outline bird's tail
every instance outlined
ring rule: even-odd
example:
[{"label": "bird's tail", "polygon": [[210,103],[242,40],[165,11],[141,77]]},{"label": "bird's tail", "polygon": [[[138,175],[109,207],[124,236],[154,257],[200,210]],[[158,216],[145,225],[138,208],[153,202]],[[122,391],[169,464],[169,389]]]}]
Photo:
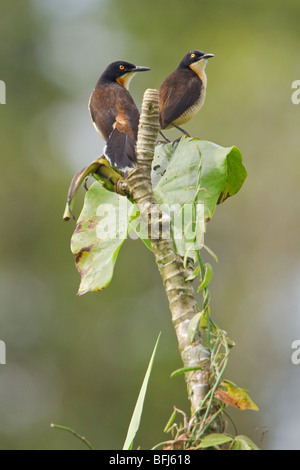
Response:
[{"label": "bird's tail", "polygon": [[124,172],[133,169],[136,165],[135,139],[129,135],[123,132],[120,132],[116,127],[111,134],[108,140],[104,149],[104,154],[107,159],[111,165],[123,171]]}]

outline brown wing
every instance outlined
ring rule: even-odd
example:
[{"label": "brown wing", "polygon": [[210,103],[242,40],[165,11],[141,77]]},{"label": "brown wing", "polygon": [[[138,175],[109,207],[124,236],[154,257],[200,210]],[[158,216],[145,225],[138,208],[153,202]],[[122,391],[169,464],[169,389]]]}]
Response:
[{"label": "brown wing", "polygon": [[139,119],[139,112],[129,92],[123,87],[117,84],[105,84],[105,86],[100,86],[96,88],[91,97],[89,106],[92,119],[95,127],[99,133],[107,143],[105,147],[104,152],[111,165],[123,170],[134,167],[136,162],[135,146],[137,135]]},{"label": "brown wing", "polygon": [[95,89],[90,99],[89,108],[93,123],[96,128],[105,141],[107,141],[115,127],[118,126],[120,132],[132,133],[136,139],[138,127],[139,117],[139,112],[129,92],[124,88],[116,84],[106,84]]},{"label": "brown wing", "polygon": [[89,104],[89,108],[92,120],[95,127],[97,131],[106,142],[113,129],[113,125],[115,121],[116,113],[114,107],[115,106],[109,107],[108,104],[111,95],[111,99],[114,100],[113,94],[109,88],[105,93],[100,88],[95,89],[91,96]]},{"label": "brown wing", "polygon": [[189,108],[197,102],[200,96],[202,87],[202,82],[196,74],[190,70],[186,69],[177,69],[166,78],[159,88],[160,98],[160,120],[161,128],[164,129],[168,127],[171,123],[177,119]]}]

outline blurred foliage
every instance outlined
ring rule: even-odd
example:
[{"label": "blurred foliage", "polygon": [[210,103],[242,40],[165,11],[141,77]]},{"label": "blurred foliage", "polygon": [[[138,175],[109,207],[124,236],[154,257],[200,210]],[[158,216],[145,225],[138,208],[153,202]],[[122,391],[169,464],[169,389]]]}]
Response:
[{"label": "blurred foliage", "polygon": [[[130,89],[138,105],[146,88],[157,87],[189,49],[199,48],[216,54],[207,67],[208,87],[205,106],[187,129],[192,135],[226,146],[237,145],[243,154],[249,178],[236,198],[218,208],[207,233],[206,244],[218,254],[219,263],[214,266],[214,278],[211,285],[212,315],[237,343],[231,359],[230,377],[250,389],[261,411],[253,417],[245,412],[241,418],[232,413],[240,434],[250,435],[257,426],[269,426],[270,430],[264,440],[264,448],[299,448],[299,407],[298,403],[299,375],[290,360],[290,345],[299,335],[299,176],[300,172],[299,143],[300,107],[291,104],[291,83],[300,77],[299,46],[300,4],[295,0],[162,1],[72,0],[24,0],[16,6],[6,0],[0,0],[0,77],[7,85],[7,105],[0,105],[1,179],[1,288],[0,337],[7,345],[7,366],[0,366],[0,449],[37,449],[82,448],[72,437],[50,429],[50,422],[64,423],[84,434],[99,449],[121,448],[148,359],[158,332],[162,334],[137,442],[145,449],[157,441],[174,405],[186,409],[185,386],[182,378],[169,379],[170,372],[181,366],[166,300],[152,256],[139,241],[129,241],[121,252],[113,281],[106,292],[75,297],[79,279],[70,250],[70,239],[74,226],[61,222],[67,190],[73,174],[98,156],[102,149],[102,143],[92,127],[87,109],[88,98],[103,68],[113,60],[122,58],[151,67],[152,72],[133,81]],[[78,196],[77,214],[82,202]],[[178,136],[173,130],[168,137]]]}]

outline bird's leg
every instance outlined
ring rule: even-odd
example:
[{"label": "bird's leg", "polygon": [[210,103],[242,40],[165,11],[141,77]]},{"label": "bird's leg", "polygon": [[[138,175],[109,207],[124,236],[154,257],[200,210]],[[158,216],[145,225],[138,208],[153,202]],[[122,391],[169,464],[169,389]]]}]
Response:
[{"label": "bird's leg", "polygon": [[[171,123],[171,125],[180,131],[185,135],[189,137],[191,137],[189,133],[180,127],[173,123]],[[178,143],[180,141],[181,137],[177,138],[177,139],[173,141],[173,145]]]},{"label": "bird's leg", "polygon": [[164,140],[162,141],[163,140],[159,140],[158,139],[157,144],[162,143],[169,143],[171,142],[160,130],[159,132],[161,136],[162,136]]},{"label": "bird's leg", "polygon": [[176,128],[184,134],[188,136],[189,137],[191,137],[189,133],[185,130],[173,123],[172,124],[171,122],[172,126]]}]

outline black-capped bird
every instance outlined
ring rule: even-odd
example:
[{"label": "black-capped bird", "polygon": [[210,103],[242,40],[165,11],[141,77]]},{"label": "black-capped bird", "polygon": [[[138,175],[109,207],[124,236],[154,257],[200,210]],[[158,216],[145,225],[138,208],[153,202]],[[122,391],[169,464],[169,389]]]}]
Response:
[{"label": "black-capped bird", "polygon": [[123,61],[116,61],[109,65],[100,77],[90,98],[89,105],[90,112],[95,129],[106,142],[103,153],[110,164],[125,173],[136,166],[136,157],[135,148],[137,136],[139,119],[139,112],[128,90],[130,81],[136,72],[146,71],[151,70],[147,67],[136,66],[130,63]]},{"label": "black-capped bird", "polygon": [[214,57],[214,54],[208,54],[199,50],[194,50],[187,53],[182,60],[175,71],[170,74],[162,83],[159,88],[160,100],[160,125],[162,130],[174,127],[178,129],[185,134],[189,135],[186,131],[179,126],[185,123],[198,113],[204,102],[206,94],[207,78],[205,72],[205,68],[207,63],[207,59]]}]

